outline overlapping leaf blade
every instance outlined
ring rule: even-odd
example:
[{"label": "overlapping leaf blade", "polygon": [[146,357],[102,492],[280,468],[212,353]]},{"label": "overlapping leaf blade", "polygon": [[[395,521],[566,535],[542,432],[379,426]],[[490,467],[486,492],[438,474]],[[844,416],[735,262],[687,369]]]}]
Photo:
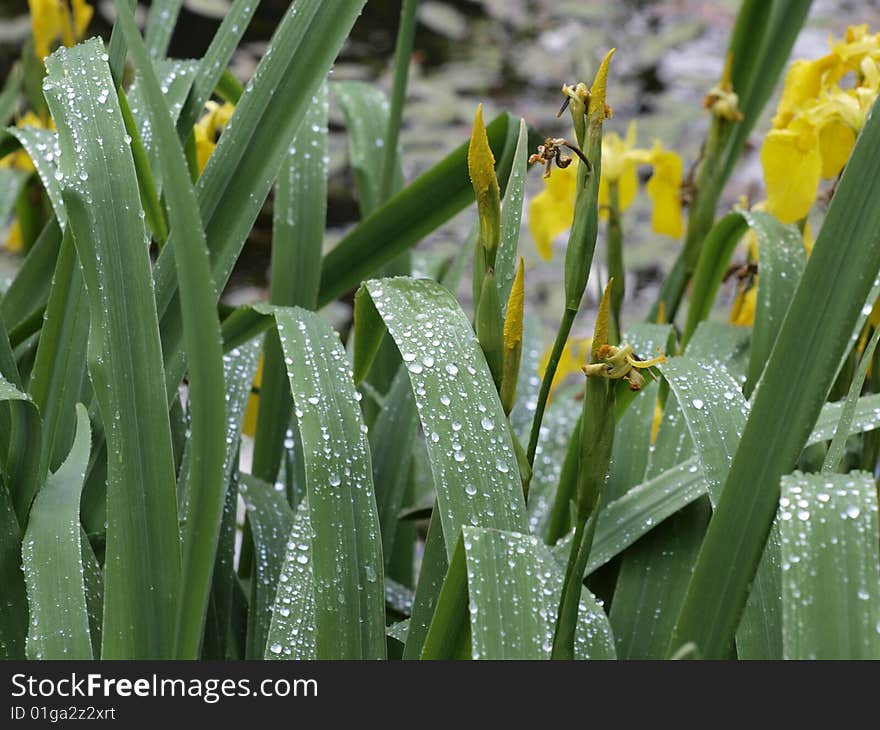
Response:
[{"label": "overlapping leaf blade", "polygon": [[[776,507],[780,478],[794,465],[819,414],[833,380],[838,362],[849,344],[852,329],[880,267],[880,205],[880,184],[872,173],[880,157],[880,116],[870,114],[861,132],[772,351],[753,402],[753,408],[712,521],[674,634],[672,651],[686,643],[694,643],[704,657],[722,657],[730,645],[748,595],[749,584],[757,568]],[[834,295],[842,286],[847,287],[847,296]]]},{"label": "overlapping leaf blade", "polygon": [[395,341],[409,373],[426,442],[441,515],[448,557],[453,553],[462,525],[489,527],[526,533],[528,528],[518,466],[506,420],[488,366],[468,320],[451,294],[435,281],[401,278],[367,281],[359,292],[356,304],[357,336],[355,358],[356,375],[363,375],[386,327]]},{"label": "overlapping leaf blade", "polygon": [[80,496],[90,451],[90,430],[87,410],[79,403],[76,409],[77,417],[76,436],[68,457],[56,472],[47,479],[34,500],[22,547],[24,573],[27,584],[30,615],[27,652],[30,659],[93,659],[85,588],[79,513]]},{"label": "overlapping leaf blade", "polygon": [[300,308],[276,309],[275,316],[288,370],[303,453],[312,536],[311,555],[315,594],[316,658],[385,658],[384,616],[384,574],[379,523],[373,490],[369,448],[348,362],[336,333],[316,315]]},{"label": "overlapping leaf blade", "polygon": [[71,49],[61,49],[47,59],[46,97],[59,131],[65,203],[85,281],[90,305],[89,369],[107,437],[107,542],[103,642],[103,658],[170,656],[180,566],[174,467],[157,317],[144,224],[138,214],[140,207],[134,168],[102,42],[94,39]]},{"label": "overlapping leaf blade", "polygon": [[783,651],[787,659],[878,659],[880,655],[880,558],[878,554],[877,497],[874,477],[861,471],[843,475],[796,473],[782,478],[778,518],[782,548]]}]

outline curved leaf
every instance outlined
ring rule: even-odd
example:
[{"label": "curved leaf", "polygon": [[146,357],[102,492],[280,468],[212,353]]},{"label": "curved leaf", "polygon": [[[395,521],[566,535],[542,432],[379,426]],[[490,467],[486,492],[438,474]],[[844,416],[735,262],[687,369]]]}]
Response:
[{"label": "curved leaf", "polygon": [[133,161],[102,42],[93,39],[70,49],[61,48],[46,60],[47,74],[44,90],[59,131],[65,205],[84,276],[90,306],[89,369],[107,439],[107,544],[102,658],[144,657],[155,658],[170,656],[179,576],[179,545],[173,456],[154,291]]},{"label": "curved leaf", "polygon": [[385,658],[383,564],[379,523],[373,490],[369,448],[348,361],[336,333],[315,314],[299,308],[277,308],[275,314],[285,358],[303,452],[310,519],[312,527],[311,554],[315,591],[316,658]]},{"label": "curved leaf", "polygon": [[79,512],[80,496],[90,451],[90,429],[87,411],[82,404],[77,404],[76,436],[68,457],[56,472],[47,479],[34,500],[23,542],[22,554],[30,614],[30,628],[27,639],[27,652],[30,659],[92,659],[92,649],[84,579]]},{"label": "curved leaf", "polygon": [[[518,465],[507,421],[484,356],[465,315],[450,292],[436,282],[401,277],[366,282],[358,293],[356,301],[356,325],[359,334],[380,316],[401,353],[409,374],[427,446],[443,526],[447,555],[451,557],[462,526],[468,525],[510,530],[526,533],[528,529]],[[362,372],[369,359],[369,345],[356,337],[355,370]]]}]

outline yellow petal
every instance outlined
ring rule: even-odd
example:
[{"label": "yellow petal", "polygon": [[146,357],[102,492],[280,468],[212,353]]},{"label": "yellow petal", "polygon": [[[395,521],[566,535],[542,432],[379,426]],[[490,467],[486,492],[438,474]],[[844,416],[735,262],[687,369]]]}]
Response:
[{"label": "yellow petal", "polygon": [[818,136],[813,126],[797,119],[789,128],[772,130],[765,138],[760,154],[767,191],[768,210],[784,223],[793,223],[805,217],[812,206],[816,196],[822,168]]},{"label": "yellow petal", "polygon": [[210,157],[216,146],[212,139],[207,136],[203,128],[196,126],[194,130],[196,149],[196,154],[198,169],[200,173],[204,171]]},{"label": "yellow petal", "polygon": [[663,414],[663,408],[658,398],[655,402],[650,443],[653,445],[656,441],[659,428],[662,422]]},{"label": "yellow petal", "polygon": [[[259,392],[251,392],[249,397],[243,418],[242,427],[242,433],[252,438],[255,436],[257,421],[257,416],[259,405]],[[258,391],[261,385],[263,362],[263,357],[261,353],[253,383],[254,390]]]},{"label": "yellow petal", "polygon": [[573,163],[566,169],[555,169],[550,177],[545,180],[546,186],[544,190],[533,198],[529,207],[529,229],[539,253],[544,260],[550,260],[552,256],[552,243],[555,238],[569,228],[573,221],[577,179],[577,165]]},{"label": "yellow petal", "polygon": [[819,146],[822,163],[821,177],[827,179],[834,178],[841,172],[849,157],[855,142],[855,134],[850,127],[839,121],[832,121],[823,126],[819,134]]},{"label": "yellow petal", "polygon": [[488,194],[493,185],[497,188],[497,181],[494,170],[495,160],[490,147],[482,115],[482,104],[477,107],[468,150],[468,169],[474,189],[478,197]]},{"label": "yellow petal", "polygon": [[655,232],[677,238],[681,236],[683,231],[680,192],[682,180],[682,161],[678,154],[670,150],[664,150],[658,142],[652,151],[651,158],[654,169],[653,175],[646,185],[646,191],[653,204],[652,219],[652,228]]},{"label": "yellow petal", "polygon": [[468,168],[476,198],[480,231],[478,244],[484,254],[487,267],[493,266],[497,249],[500,239],[500,190],[494,168],[495,161],[489,143],[482,115],[482,105],[478,105],[468,150]]},{"label": "yellow petal", "polygon": [[51,53],[51,44],[61,36],[63,28],[60,0],[28,0],[31,20],[31,26],[35,52],[39,59],[43,59]]},{"label": "yellow petal", "polygon": [[618,204],[621,212],[625,211],[632,203],[637,193],[638,187],[638,174],[637,165],[631,161],[626,161],[624,168],[618,183]]},{"label": "yellow petal", "polygon": [[731,310],[730,323],[739,326],[752,326],[754,323],[757,289],[757,284],[746,291],[737,293]]},{"label": "yellow petal", "polygon": [[73,16],[74,30],[77,40],[81,40],[84,36],[88,26],[93,16],[94,11],[92,6],[85,0],[72,0],[71,4]]},{"label": "yellow petal", "polygon": [[783,91],[773,122],[774,127],[779,128],[787,127],[805,101],[817,97],[822,86],[823,75],[835,61],[837,57],[832,55],[815,60],[797,60],[791,64],[786,74]]},{"label": "yellow petal", "polygon": [[509,295],[503,329],[503,336],[505,349],[513,349],[522,344],[523,334],[524,300],[524,267],[523,258],[521,257]]},{"label": "yellow petal", "polygon": [[9,230],[5,244],[6,251],[10,253],[17,253],[21,252],[23,245],[20,225],[17,217],[12,223]]},{"label": "yellow petal", "polygon": [[803,230],[803,241],[807,256],[811,254],[815,242],[815,238],[812,231],[809,221],[806,221]]}]

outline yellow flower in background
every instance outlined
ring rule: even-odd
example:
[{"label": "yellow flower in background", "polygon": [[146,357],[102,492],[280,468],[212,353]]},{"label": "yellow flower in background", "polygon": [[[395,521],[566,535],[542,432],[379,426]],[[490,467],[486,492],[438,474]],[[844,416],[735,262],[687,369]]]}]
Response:
[{"label": "yellow flower in background", "polygon": [[681,237],[683,231],[680,193],[683,166],[680,156],[671,150],[664,150],[658,140],[651,151],[650,162],[655,171],[646,184],[646,192],[652,202],[652,228],[655,232],[675,238]]},{"label": "yellow flower in background", "polygon": [[748,327],[753,326],[755,313],[757,292],[757,281],[755,284],[749,288],[744,290],[738,290],[733,303],[730,316],[730,323],[734,325]]},{"label": "yellow flower in background", "polygon": [[773,128],[766,137],[760,153],[767,191],[768,210],[786,224],[806,218],[814,202],[822,179],[833,179],[842,171],[880,87],[880,34],[869,35],[867,26],[849,27],[844,40],[830,42],[831,52],[817,60],[796,60],[787,71],[782,95],[773,120]]},{"label": "yellow flower in background", "polygon": [[235,105],[227,102],[222,105],[212,101],[208,101],[205,106],[206,111],[194,128],[197,160],[199,172],[203,171],[216,146],[219,136],[228,123],[235,109]]},{"label": "yellow flower in background", "polygon": [[42,60],[50,54],[54,43],[60,41],[63,45],[70,47],[83,38],[93,15],[93,7],[83,0],[28,0],[30,10],[32,33],[36,55]]},{"label": "yellow flower in background", "polygon": [[[627,209],[636,197],[638,186],[638,166],[645,165],[653,167],[653,173],[646,186],[646,193],[653,203],[652,228],[655,232],[677,238],[682,235],[682,213],[679,193],[682,180],[682,160],[676,153],[665,149],[658,140],[650,150],[636,147],[637,126],[634,121],[629,124],[625,138],[611,131],[603,136],[601,175],[598,197],[601,217],[607,217],[607,208],[610,203],[610,183],[616,183],[618,188],[618,205],[621,212]],[[575,157],[566,169],[554,169],[552,174],[545,179],[545,189],[531,200],[530,206],[529,228],[539,253],[546,261],[552,257],[552,241],[570,227],[574,216],[578,161]]]},{"label": "yellow flower in background", "polygon": [[574,214],[574,203],[576,195],[578,160],[574,159],[570,165],[564,169],[558,168],[548,177],[544,178],[545,184],[544,190],[532,199],[530,205],[529,228],[537,249],[543,260],[552,259],[552,241],[571,226]]},{"label": "yellow flower in background", "polygon": [[637,130],[635,121],[631,121],[627,129],[626,135],[623,139],[616,132],[609,132],[602,137],[602,161],[600,185],[598,195],[601,217],[607,218],[607,207],[610,203],[609,183],[618,183],[618,204],[621,212],[628,208],[636,196],[638,187],[638,164],[649,164],[649,153],[645,150],[640,150],[635,147]]},{"label": "yellow flower in background", "polygon": [[11,223],[5,244],[5,250],[10,253],[21,253],[23,248],[23,243],[20,225],[18,220],[16,217]]},{"label": "yellow flower in background", "polygon": [[[572,338],[567,343],[561,354],[557,369],[551,385],[551,394],[569,376],[576,373],[580,374],[582,365],[588,361],[591,352],[592,338]],[[543,354],[539,363],[539,373],[542,378],[549,363],[552,347],[548,347]]]},{"label": "yellow flower in background", "polygon": [[[22,148],[7,155],[0,160],[0,167],[18,169],[27,172],[34,172],[35,168],[28,153]],[[30,127],[34,127],[42,129],[54,129],[54,123],[50,117],[46,123],[38,115],[31,111],[27,111],[24,115],[17,119],[15,126],[19,128]]]}]

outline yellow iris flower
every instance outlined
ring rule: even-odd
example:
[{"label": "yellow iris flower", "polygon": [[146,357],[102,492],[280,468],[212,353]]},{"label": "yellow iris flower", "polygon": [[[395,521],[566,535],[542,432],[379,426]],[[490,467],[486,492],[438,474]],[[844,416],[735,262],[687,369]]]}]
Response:
[{"label": "yellow iris flower", "polygon": [[773,128],[766,137],[760,153],[767,191],[767,209],[784,223],[792,223],[806,217],[815,200],[821,179],[834,179],[843,169],[880,87],[880,34],[870,35],[865,25],[849,28],[843,41],[830,41],[830,53],[816,60],[798,60],[793,63],[786,74],[783,92],[773,120]]},{"label": "yellow iris flower", "polygon": [[64,45],[70,47],[83,38],[93,15],[93,7],[83,0],[28,0],[30,11],[33,41],[36,55],[41,59],[49,55],[55,42],[59,41]]},{"label": "yellow iris flower", "polygon": [[[636,124],[631,121],[624,139],[612,131],[603,136],[599,203],[602,217],[606,217],[610,200],[609,189],[612,182],[618,186],[618,203],[621,213],[635,200],[638,188],[638,166],[645,165],[653,166],[653,174],[646,186],[646,191],[653,204],[652,227],[655,232],[676,238],[682,235],[682,214],[679,194],[682,180],[682,161],[675,152],[664,149],[658,140],[650,150],[636,148]],[[574,216],[578,160],[575,156],[571,165],[563,169],[555,169],[550,177],[545,179],[545,189],[531,200],[530,206],[529,228],[539,253],[546,261],[552,257],[552,241],[570,227]]]},{"label": "yellow iris flower", "polygon": [[199,172],[203,171],[216,146],[218,137],[229,121],[235,109],[235,105],[228,102],[221,104],[212,101],[208,101],[205,106],[206,111],[194,128],[196,151]]}]

